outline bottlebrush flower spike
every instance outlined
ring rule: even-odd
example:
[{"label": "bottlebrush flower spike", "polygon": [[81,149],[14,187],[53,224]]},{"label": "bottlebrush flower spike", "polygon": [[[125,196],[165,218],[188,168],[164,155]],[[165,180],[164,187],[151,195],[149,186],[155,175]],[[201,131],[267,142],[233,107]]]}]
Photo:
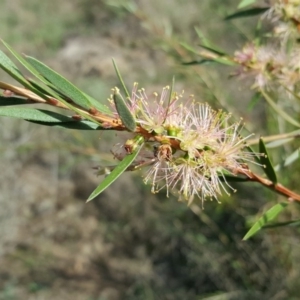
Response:
[{"label": "bottlebrush flower spike", "polygon": [[[246,141],[249,136],[245,138],[240,138],[241,122],[230,123],[231,115],[222,111],[215,111],[206,103],[196,103],[191,95],[186,101],[180,101],[184,94],[173,93],[170,97],[168,87],[163,88],[161,95],[155,93],[152,101],[147,95],[144,89],[137,90],[137,84],[134,84],[131,96],[126,102],[130,111],[135,117],[139,134],[145,133],[145,143],[136,160],[135,166],[147,166],[148,170],[144,178],[144,183],[151,183],[154,194],[165,187],[168,196],[170,191],[178,192],[180,200],[186,200],[190,205],[195,198],[199,198],[203,201],[208,198],[215,199],[224,192],[228,194],[228,189],[234,190],[225,179],[226,175],[232,175],[241,174],[248,169],[246,163],[253,161],[253,154],[243,150]],[[128,142],[125,142],[123,154],[119,153],[114,156],[121,160],[126,155]]]}]

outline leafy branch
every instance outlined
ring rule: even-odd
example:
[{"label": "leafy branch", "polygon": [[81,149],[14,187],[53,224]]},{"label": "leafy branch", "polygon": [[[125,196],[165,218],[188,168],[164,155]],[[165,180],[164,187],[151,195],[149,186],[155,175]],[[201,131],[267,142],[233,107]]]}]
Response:
[{"label": "leafy branch", "polygon": [[[192,103],[189,108],[177,104],[179,97],[173,90],[174,86],[174,80],[170,91],[168,86],[163,91],[160,100],[156,100],[157,109],[152,112],[149,108],[143,90],[133,90],[133,96],[130,96],[118,69],[113,61],[116,72],[127,98],[123,98],[118,88],[115,88],[109,106],[104,105],[80,90],[59,74],[41,62],[29,56],[22,56],[15,52],[10,46],[3,42],[12,55],[33,75],[35,79],[25,77],[18,68],[4,53],[0,50],[0,67],[24,87],[20,87],[0,81],[0,87],[3,91],[0,101],[0,115],[26,120],[37,124],[49,126],[56,126],[68,129],[87,130],[105,130],[128,131],[135,134],[135,138],[126,142],[124,146],[125,154],[113,154],[120,162],[109,171],[104,179],[89,197],[87,201],[91,201],[108,187],[125,171],[134,170],[142,166],[152,166],[146,178],[153,178],[153,192],[161,189],[157,184],[166,179],[167,194],[169,189],[177,188],[190,205],[196,195],[203,199],[207,197],[216,197],[221,192],[219,185],[226,191],[221,181],[231,188],[228,182],[239,181],[245,181],[256,182],[291,200],[300,201],[300,196],[277,182],[277,177],[262,139],[259,140],[259,154],[251,154],[263,168],[268,179],[253,173],[247,165],[239,162],[235,157],[244,157],[242,150],[245,138],[240,140],[238,133],[240,124],[238,123],[223,128],[230,116],[222,112],[214,112],[208,105],[196,104]],[[206,130],[206,134],[216,131],[227,132],[225,138],[218,138],[214,141],[210,138],[204,143],[204,137],[199,134],[202,130]],[[147,143],[153,146],[152,159],[139,158],[142,149]],[[28,105],[33,103],[41,104],[61,110],[59,112],[44,109],[23,107],[18,105]],[[226,56],[206,46],[204,47],[217,55],[215,60],[219,60],[217,56]],[[283,137],[296,137],[299,133],[295,132]],[[208,113],[201,115],[196,112],[204,109]],[[193,146],[193,140],[199,136],[199,142]],[[201,120],[206,114],[210,119],[206,120]],[[165,173],[166,178],[161,177],[160,172]],[[152,143],[158,143],[159,146],[154,147]],[[231,166],[232,159],[237,160]],[[220,165],[215,170],[215,163]],[[202,122],[208,122],[209,127]],[[165,100],[165,107],[161,106]]]}]

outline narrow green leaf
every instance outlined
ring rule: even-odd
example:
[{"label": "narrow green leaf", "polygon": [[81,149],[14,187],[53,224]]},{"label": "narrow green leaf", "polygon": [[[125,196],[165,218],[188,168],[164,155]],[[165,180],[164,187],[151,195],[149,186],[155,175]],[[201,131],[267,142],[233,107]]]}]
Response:
[{"label": "narrow green leaf", "polygon": [[247,107],[247,111],[252,111],[255,106],[259,101],[261,98],[261,94],[258,92],[256,92],[252,97]]},{"label": "narrow green leaf", "polygon": [[88,121],[79,121],[69,118],[71,119],[67,122],[50,122],[34,121],[30,121],[29,119],[29,122],[36,124],[53,127],[58,127],[66,129],[85,130],[105,130],[105,129],[92,122]]},{"label": "narrow green leaf", "polygon": [[26,60],[43,76],[51,83],[60,91],[66,96],[70,98],[73,102],[86,109],[90,109],[91,105],[87,97],[76,87],[66,79],[62,76],[41,62],[32,57],[28,56],[26,56]]},{"label": "narrow green leaf", "polygon": [[[169,108],[170,106],[171,100],[172,102],[174,88],[175,84],[175,76],[173,76],[172,81],[171,87],[169,93],[168,102],[166,106],[167,107]],[[169,111],[167,110],[166,110],[164,119],[162,123],[164,124],[165,122]]]},{"label": "narrow green leaf", "polygon": [[23,57],[19,54],[6,43],[2,40],[2,42],[5,46],[18,61],[31,73],[45,85],[42,85],[34,80],[29,78],[28,82],[21,82],[24,86],[38,95],[43,98],[47,100],[47,96],[51,96],[58,99],[59,100],[70,108],[71,108],[71,105],[67,104],[64,100],[59,97],[58,93],[54,86],[47,80]]},{"label": "narrow green leaf", "polygon": [[179,44],[189,51],[195,54],[199,55],[199,50],[194,49],[193,47],[186,43],[182,42]]},{"label": "narrow green leaf", "polygon": [[258,15],[263,13],[269,9],[269,7],[265,7],[261,8],[253,8],[246,10],[240,11],[232,14],[226,17],[225,20],[230,20],[238,18],[249,17]]},{"label": "narrow green leaf", "polygon": [[299,159],[299,149],[296,149],[293,153],[286,158],[284,164],[285,167],[293,163],[294,162]]},{"label": "narrow green leaf", "polygon": [[264,171],[268,178],[275,184],[277,183],[277,178],[276,174],[269,157],[268,154],[267,150],[263,141],[261,137],[259,140],[259,152],[265,155],[261,155],[260,158],[260,162],[263,166]]},{"label": "narrow green leaf", "polygon": [[287,226],[292,227],[299,227],[300,225],[300,220],[294,220],[292,221],[276,223],[271,224],[263,226],[262,230],[263,229],[266,229],[279,227],[283,227]]},{"label": "narrow green leaf", "polygon": [[199,60],[196,60],[188,62],[183,62],[182,65],[202,65],[212,63],[216,63],[216,61],[212,59],[203,59]]},{"label": "narrow green leaf", "polygon": [[[101,126],[99,122],[88,114],[88,113],[83,111],[72,105],[63,99],[60,95],[55,92],[51,90],[49,94],[51,95],[60,102],[62,103],[72,111],[73,111],[79,115],[84,119],[87,119],[92,122]],[[21,97],[23,97],[27,99],[31,99],[30,93],[20,91],[21,89],[15,86],[0,81],[0,89],[6,90],[10,90],[16,93],[20,92]],[[34,93],[44,99],[48,100],[49,98],[48,92],[47,95],[46,95],[35,89]],[[30,88],[32,92],[34,88],[34,87],[30,85]],[[44,87],[47,88],[48,90],[48,87]]]},{"label": "narrow green leaf", "polygon": [[260,158],[261,157],[256,154],[258,153],[254,151],[250,146],[246,146],[246,149],[251,153],[252,153],[253,156],[258,165],[262,164],[261,163]]},{"label": "narrow green leaf", "polygon": [[201,41],[202,44],[208,47],[212,46],[211,45],[211,41],[210,43],[209,39],[207,39],[202,31],[196,26],[195,25],[195,30],[198,36]]},{"label": "narrow green leaf", "polygon": [[255,3],[256,2],[258,1],[256,0],[243,0],[239,3],[238,8],[239,9],[240,9]]},{"label": "narrow green leaf", "polygon": [[228,57],[222,57],[214,59],[214,61],[220,64],[232,66],[235,66],[236,64],[236,63],[228,59],[226,58]]},{"label": "narrow green leaf", "polygon": [[10,97],[0,96],[0,106],[7,106],[16,105],[27,104],[29,103],[27,99],[22,98],[18,97]]},{"label": "narrow green leaf", "polygon": [[0,116],[12,117],[22,119],[35,121],[50,122],[69,122],[71,118],[52,111],[44,110],[40,109],[12,107],[0,107]]},{"label": "narrow green leaf", "polygon": [[[48,100],[48,96],[52,96],[68,107],[69,109],[74,111],[78,114],[87,119],[99,125],[99,122],[95,120],[86,114],[84,114],[79,110],[71,104],[66,101],[64,94],[63,96],[64,91],[59,92],[55,86],[51,84],[50,80],[39,73],[40,71],[35,69],[33,65],[32,65],[25,59],[15,51],[6,43],[2,39],[2,42],[6,47],[16,58],[24,67],[45,84],[46,85],[42,85],[33,80],[28,81],[24,79],[20,78],[14,78],[18,81],[25,87],[44,99]],[[100,111],[104,113],[111,113],[107,107],[103,105],[98,102],[97,104],[93,102],[88,108],[94,107]],[[90,97],[80,91],[88,101],[92,99]],[[11,62],[13,67],[15,65]],[[53,70],[51,74],[55,73]],[[66,96],[70,98],[67,94]]]},{"label": "narrow green leaf", "polygon": [[[54,98],[58,98],[58,100],[63,97],[66,102],[68,99],[68,97],[64,97],[66,96],[54,87],[50,85],[51,89],[51,91],[48,86],[45,86],[34,80],[30,78],[28,80],[33,87],[37,90],[38,90],[42,93],[47,95],[52,94]],[[82,92],[84,95],[89,101],[91,105],[91,107],[93,107],[99,111],[108,115],[112,115],[112,113],[110,109],[106,106],[102,104],[98,101],[87,94],[83,92]],[[53,94],[53,91],[55,91],[55,94]],[[58,96],[59,94],[60,98],[56,96]],[[45,83],[48,84],[48,83],[49,82]]]},{"label": "narrow green leaf", "polygon": [[134,132],[136,128],[136,123],[134,117],[131,113],[122,97],[121,96],[118,89],[116,87],[114,93],[113,98],[116,108],[120,118],[125,126],[128,130]]},{"label": "narrow green leaf", "polygon": [[220,56],[226,56],[226,53],[222,51],[217,49],[210,46],[202,45],[200,45],[201,47],[211,52]]},{"label": "narrow green leaf", "polygon": [[[32,79],[28,80],[28,81],[24,79],[20,78],[19,79],[15,78],[18,81],[25,87],[35,93],[42,98],[47,100],[49,98],[46,96],[51,96],[58,99],[58,100],[62,100],[62,102],[70,108],[71,108],[71,105],[67,104],[66,102],[59,97],[56,91],[53,91],[54,88],[49,81],[48,81],[28,62],[19,54],[6,43],[2,40],[1,39],[2,42],[5,46],[18,61],[30,72],[37,78],[46,85],[44,86],[43,86]],[[52,89],[51,90],[48,86],[50,85]]]},{"label": "narrow green leaf", "polygon": [[126,95],[126,97],[130,98],[130,95],[127,89],[122,77],[116,64],[114,60],[115,59],[112,59],[113,65],[116,73],[119,80]]},{"label": "narrow green leaf", "polygon": [[259,220],[254,224],[243,238],[243,240],[247,240],[248,239],[254,235],[260,230],[261,230],[263,226],[264,226],[269,222],[275,218],[288,204],[289,203],[278,203],[271,208],[259,218]]},{"label": "narrow green leaf", "polygon": [[232,62],[234,61],[229,60],[225,53],[211,46],[209,46],[202,44],[200,46],[214,54],[216,54],[209,57],[205,55],[200,51],[195,49],[191,46],[185,43],[180,43],[181,45],[189,51],[199,56],[205,57],[204,58],[204,59],[192,61],[193,62],[182,63],[185,65],[203,64],[207,63],[216,62],[222,64],[231,65],[235,65],[236,63]]},{"label": "narrow green leaf", "polygon": [[19,54],[4,41],[2,39],[1,41],[4,45],[18,61],[31,73],[37,77],[39,79],[44,82],[45,82],[45,80],[33,66],[24,59],[24,57],[21,57],[23,56]]},{"label": "narrow green leaf", "polygon": [[294,119],[288,114],[284,111],[273,101],[269,95],[262,90],[260,90],[260,91],[270,106],[284,119],[291,124],[295,126],[300,127],[300,123]]},{"label": "narrow green leaf", "polygon": [[168,106],[170,105],[173,95],[175,84],[175,76],[173,76],[172,81],[172,82],[169,94],[168,102]]},{"label": "narrow green leaf", "polygon": [[25,86],[28,86],[29,84],[22,74],[18,69],[16,65],[0,50],[0,68],[1,68],[17,81]]},{"label": "narrow green leaf", "polygon": [[53,91],[49,92],[50,89],[46,86],[35,80],[31,78],[27,78],[28,82],[37,90],[42,94],[45,95],[54,96],[52,92]]},{"label": "narrow green leaf", "polygon": [[191,62],[181,63],[184,65],[193,65],[200,64],[198,65],[213,63],[218,63],[220,64],[232,66],[236,64],[235,63],[225,58],[216,58],[212,59],[204,59],[192,61]]},{"label": "narrow green leaf", "polygon": [[274,167],[274,170],[278,172],[284,167],[286,167],[291,164],[295,162],[295,161],[299,159],[300,153],[300,149],[298,148],[290,155],[284,160]]},{"label": "narrow green leaf", "polygon": [[60,127],[68,129],[85,130],[106,130],[93,122],[88,121],[84,120],[80,121],[76,120],[71,117],[59,114],[55,112],[41,109],[24,108],[8,107],[4,108],[0,107],[0,116],[12,117],[21,119],[37,124],[41,125],[50,126]]},{"label": "narrow green leaf", "polygon": [[271,148],[275,148],[286,144],[294,140],[296,138],[291,137],[293,138],[287,138],[281,139],[271,142],[267,143],[266,146],[268,149]]},{"label": "narrow green leaf", "polygon": [[101,193],[115,181],[122,173],[126,171],[126,170],[136,158],[139,152],[142,147],[142,144],[141,146],[137,148],[134,152],[126,156],[114,169],[98,186],[89,197],[86,202],[88,202],[92,200]]}]

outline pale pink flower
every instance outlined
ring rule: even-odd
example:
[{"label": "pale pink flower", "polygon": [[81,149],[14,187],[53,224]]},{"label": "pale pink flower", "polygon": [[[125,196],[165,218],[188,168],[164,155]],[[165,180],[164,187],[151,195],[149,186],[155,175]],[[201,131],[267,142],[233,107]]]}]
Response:
[{"label": "pale pink flower", "polygon": [[[208,198],[218,199],[222,192],[228,193],[227,188],[233,190],[225,179],[225,174],[230,174],[235,175],[242,172],[246,167],[245,163],[253,161],[253,154],[248,152],[243,151],[247,137],[242,139],[239,134],[241,129],[240,122],[228,125],[231,116],[221,111],[214,111],[206,104],[195,103],[190,105],[183,123],[187,126],[183,128],[180,121],[177,127],[183,129],[177,131],[175,136],[168,136],[166,137],[179,139],[181,150],[176,150],[174,154],[170,155],[166,159],[158,153],[156,162],[150,167],[145,178],[146,183],[151,182],[153,193],[166,187],[168,195],[170,190],[177,190],[181,200],[186,200],[190,204],[196,196],[203,201]],[[168,151],[172,154],[172,149]]]},{"label": "pale pink flower", "polygon": [[287,44],[286,43],[290,37],[299,37],[300,31],[300,0],[274,0],[271,4],[270,9],[263,15],[272,21],[271,22],[275,24],[274,31],[275,36],[281,38],[283,44]]},{"label": "pale pink flower", "polygon": [[[195,198],[199,198],[202,202],[206,199],[217,199],[224,192],[229,194],[228,190],[234,190],[226,180],[226,174],[236,175],[241,173],[248,167],[244,164],[253,160],[252,154],[243,151],[246,138],[240,138],[241,127],[240,122],[230,122],[231,115],[220,110],[215,112],[207,103],[195,103],[190,95],[187,100],[179,101],[183,94],[173,93],[170,98],[168,87],[164,88],[161,95],[155,94],[151,101],[144,89],[137,90],[137,84],[135,84],[131,97],[127,101],[129,109],[136,119],[137,125],[147,130],[154,138],[147,136],[144,145],[133,165],[136,168],[149,166],[143,182],[151,184],[153,194],[166,188],[167,197],[171,191],[179,194],[179,200],[186,200],[190,205]],[[138,136],[127,141],[123,146],[112,152],[118,160],[122,160],[133,149],[135,142],[141,140]],[[171,140],[178,142],[176,147],[172,146]]]}]

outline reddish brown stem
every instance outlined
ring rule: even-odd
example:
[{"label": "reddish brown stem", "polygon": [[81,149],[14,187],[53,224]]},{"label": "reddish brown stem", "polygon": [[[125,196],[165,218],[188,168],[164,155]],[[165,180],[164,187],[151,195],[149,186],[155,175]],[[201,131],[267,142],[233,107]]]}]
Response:
[{"label": "reddish brown stem", "polygon": [[[244,169],[237,170],[237,173],[244,175],[251,181],[257,182],[281,195],[285,196],[290,200],[300,201],[300,195],[290,190],[279,183],[275,183],[252,172],[251,170],[242,168]],[[58,100],[52,97],[50,97],[46,100],[40,97],[27,89],[14,86],[6,83],[0,82],[0,88],[6,91],[10,91],[19,96],[24,97],[31,101],[38,103],[42,103],[69,110],[70,108],[66,106]],[[82,113],[82,114],[99,122],[103,127],[108,129],[122,131],[126,131],[126,127],[122,123],[120,119],[105,115],[92,108],[88,111],[78,106],[75,103],[73,104],[77,111]],[[135,132],[141,134],[146,140],[150,140],[160,142],[166,142],[170,145],[175,149],[180,149],[180,143],[177,139],[172,139],[159,135],[155,135],[142,128],[142,127],[138,125]],[[77,117],[76,114],[73,118]]]},{"label": "reddish brown stem", "polygon": [[[88,117],[93,119],[98,122],[106,129],[121,131],[125,131],[127,130],[120,119],[111,116],[105,115],[93,108],[86,110],[79,106],[74,103],[71,104],[75,107],[77,111],[82,113],[81,117],[77,112],[73,117],[73,118],[78,120],[85,115]],[[47,100],[42,98],[31,91],[25,88],[19,87],[2,82],[0,82],[0,89],[13,92],[15,95],[27,98],[31,102],[46,104],[60,108],[70,110],[70,108],[53,97],[47,96]],[[178,149],[180,148],[179,142],[174,139],[168,139],[163,136],[154,135],[138,125],[135,132],[140,134],[147,140],[151,140],[161,142],[168,140],[168,142],[173,148]]]},{"label": "reddish brown stem", "polygon": [[250,181],[252,181],[257,182],[270,189],[277,193],[282,195],[286,197],[290,200],[300,201],[300,195],[290,190],[279,183],[274,183],[271,181],[256,174],[249,170],[240,170],[239,173],[247,176]]}]

